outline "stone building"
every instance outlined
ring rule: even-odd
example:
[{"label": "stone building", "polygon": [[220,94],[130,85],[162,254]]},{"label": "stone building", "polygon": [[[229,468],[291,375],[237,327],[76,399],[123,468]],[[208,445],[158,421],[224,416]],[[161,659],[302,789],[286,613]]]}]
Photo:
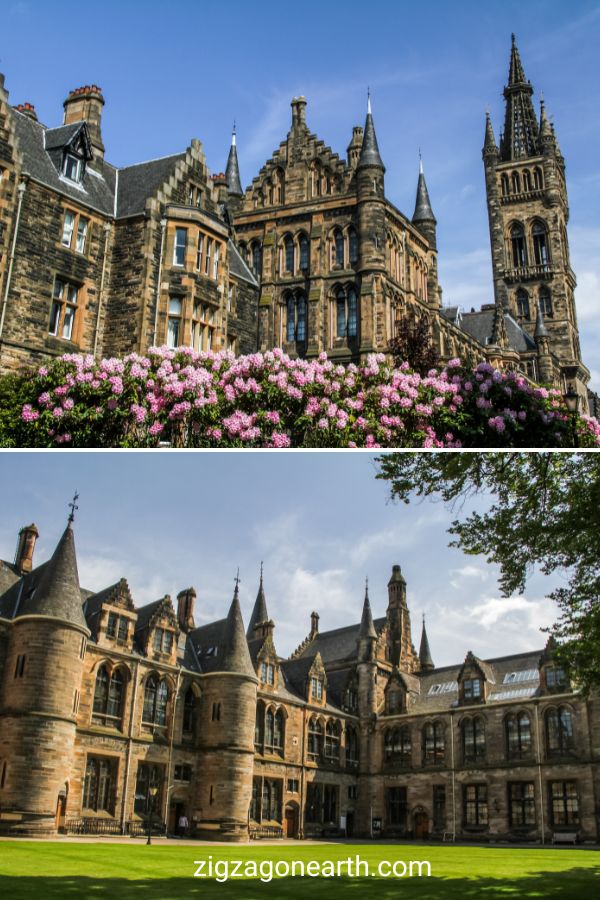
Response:
[{"label": "stone building", "polygon": [[353,835],[497,841],[598,840],[600,797],[600,706],[597,697],[583,697],[554,660],[552,641],[544,649],[483,660],[470,651],[455,666],[435,667],[424,624],[418,653],[413,643],[406,582],[398,565],[393,566],[384,615],[374,618],[366,589],[359,623],[321,632],[317,612],[312,614],[308,633],[288,660],[278,655],[262,575],[246,633],[242,622],[238,579],[231,604],[221,620],[195,627],[195,590],[189,587],[178,594],[175,608],[169,595],[138,609],[124,578],[96,593],[79,586],[73,526],[70,520],[50,559],[39,564],[33,558],[38,531],[34,524],[20,530],[14,562],[0,562],[0,832],[14,834],[65,833],[138,834],[148,826],[176,833],[180,815],[187,814],[192,836],[242,842],[252,835],[284,836]]},{"label": "stone building", "polygon": [[543,108],[538,124],[531,101],[531,92],[513,39],[506,97],[506,127],[498,148],[488,116],[483,152],[492,246],[494,302],[464,313],[457,305],[443,306],[438,274],[437,224],[421,166],[412,218],[401,212],[385,194],[385,169],[369,101],[364,127],[355,125],[343,159],[307,128],[305,97],[293,98],[290,131],[245,191],[242,184],[234,134],[225,173],[210,177],[199,141],[179,154],[119,169],[105,161],[101,127],[104,98],[94,84],[71,92],[64,103],[64,124],[51,129],[39,123],[31,103],[10,107],[2,79],[0,98],[0,371],[75,351],[106,355],[145,351],[154,344],[251,352],[281,346],[292,355],[314,357],[323,350],[339,362],[361,361],[372,351],[386,351],[400,323],[424,319],[441,361],[456,357],[518,370],[533,381],[573,389],[586,398],[589,373],[581,360],[574,300],[575,278],[569,264],[566,226],[568,215],[564,162]]}]

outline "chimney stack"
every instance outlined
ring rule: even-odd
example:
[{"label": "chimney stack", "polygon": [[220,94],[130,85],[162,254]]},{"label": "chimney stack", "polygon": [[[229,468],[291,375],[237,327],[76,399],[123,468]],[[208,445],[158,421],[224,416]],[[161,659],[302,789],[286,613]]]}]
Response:
[{"label": "chimney stack", "polygon": [[70,92],[64,103],[64,124],[66,125],[85,120],[88,126],[91,142],[98,157],[104,158],[104,146],[101,133],[101,126],[102,108],[105,102],[100,88],[96,85],[86,85]]},{"label": "chimney stack", "polygon": [[180,592],[177,596],[177,618],[180,629],[185,632],[192,630],[195,626],[193,613],[196,596],[195,588],[191,587]]},{"label": "chimney stack", "polygon": [[298,97],[294,97],[291,102],[292,112],[292,128],[306,127],[306,108],[307,102],[305,96],[300,96]]},{"label": "chimney stack", "polygon": [[319,633],[319,620],[320,616],[315,610],[311,614],[311,631],[310,633],[311,637]]},{"label": "chimney stack", "polygon": [[15,566],[20,574],[25,574],[32,571],[33,563],[33,557],[36,541],[39,535],[36,525],[32,524],[21,529],[19,533],[17,548],[15,559]]},{"label": "chimney stack", "polygon": [[217,193],[217,201],[220,203],[227,203],[229,195],[227,178],[225,173],[212,174],[211,178],[215,189]]},{"label": "chimney stack", "polygon": [[15,109],[35,121],[39,121],[33,104],[26,102],[27,103],[15,105]]}]

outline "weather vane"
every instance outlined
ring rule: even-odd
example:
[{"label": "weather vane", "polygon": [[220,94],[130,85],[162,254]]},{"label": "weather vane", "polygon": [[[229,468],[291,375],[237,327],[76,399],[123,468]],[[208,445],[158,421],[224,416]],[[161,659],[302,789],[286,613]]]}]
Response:
[{"label": "weather vane", "polygon": [[79,508],[77,504],[77,500],[79,499],[79,495],[76,489],[72,501],[68,505],[71,511],[68,518],[68,523],[73,523],[75,516],[75,511]]}]

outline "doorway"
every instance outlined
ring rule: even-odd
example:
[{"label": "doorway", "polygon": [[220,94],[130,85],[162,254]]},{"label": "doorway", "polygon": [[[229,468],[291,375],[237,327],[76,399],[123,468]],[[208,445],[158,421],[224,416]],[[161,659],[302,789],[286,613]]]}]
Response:
[{"label": "doorway", "polygon": [[170,803],[169,813],[168,830],[170,834],[175,835],[183,836],[183,832],[179,825],[179,820],[182,815],[185,814],[185,804],[180,801],[174,801]]},{"label": "doorway", "polygon": [[414,835],[415,839],[420,840],[426,839],[429,835],[429,821],[428,814],[423,810],[415,812],[414,818]]},{"label": "doorway", "polygon": [[57,803],[55,820],[56,828],[59,833],[64,833],[65,831],[66,808],[67,804],[67,791],[66,787],[60,791],[57,799]]},{"label": "doorway", "polygon": [[285,836],[288,838],[296,838],[298,834],[298,807],[294,804],[288,804],[285,809]]}]

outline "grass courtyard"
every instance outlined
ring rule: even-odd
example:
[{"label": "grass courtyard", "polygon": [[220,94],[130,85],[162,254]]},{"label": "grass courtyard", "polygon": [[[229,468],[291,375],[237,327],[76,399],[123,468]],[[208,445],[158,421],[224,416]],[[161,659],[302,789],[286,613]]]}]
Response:
[{"label": "grass courtyard", "polygon": [[[312,900],[340,898],[418,898],[422,900],[468,900],[472,898],[564,898],[568,900],[587,900],[600,894],[600,857],[597,850],[524,848],[406,844],[295,843],[239,846],[166,844],[158,842],[149,847],[140,842],[120,843],[81,843],[66,841],[0,841],[0,897],[52,900],[78,898],[160,900],[187,898],[217,898],[221,900],[274,900],[310,896]],[[210,859],[221,866],[220,878],[226,865],[240,859],[243,867],[253,860],[268,878],[268,867],[278,861],[333,862],[360,857],[370,868],[368,876],[363,871],[356,876],[274,878],[262,883],[259,877],[224,881],[195,877],[195,860],[205,860],[205,870]],[[431,877],[381,877],[376,870],[382,860],[388,862],[430,861]]]}]

